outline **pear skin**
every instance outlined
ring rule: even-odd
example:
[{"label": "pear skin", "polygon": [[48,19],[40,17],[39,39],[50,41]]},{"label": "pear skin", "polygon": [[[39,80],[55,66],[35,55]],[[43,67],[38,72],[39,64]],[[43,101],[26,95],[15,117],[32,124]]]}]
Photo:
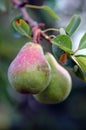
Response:
[{"label": "pear skin", "polygon": [[51,80],[47,88],[42,92],[38,94],[34,95],[33,95],[37,101],[41,102],[39,103],[50,104],[54,104],[59,103],[65,100],[69,95],[71,90],[72,84],[71,77],[68,71],[59,64],[58,63],[52,54],[48,53],[45,55],[45,56],[47,60],[51,67]]},{"label": "pear skin", "polygon": [[41,45],[32,43],[33,42],[29,42],[25,44],[19,52],[15,58],[10,65],[8,69],[8,79],[11,85],[14,88],[18,91],[22,93],[27,93],[36,94],[44,90],[48,85],[50,81],[51,75],[51,70],[50,66],[45,57]]}]

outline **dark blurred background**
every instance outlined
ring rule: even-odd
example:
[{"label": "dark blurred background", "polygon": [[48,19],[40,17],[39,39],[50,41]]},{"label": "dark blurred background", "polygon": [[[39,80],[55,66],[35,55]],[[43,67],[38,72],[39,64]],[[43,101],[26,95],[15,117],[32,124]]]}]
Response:
[{"label": "dark blurred background", "polygon": [[[13,8],[12,1],[10,0],[0,0],[0,130],[27,130],[25,129],[32,130],[85,130],[86,128],[86,83],[77,78],[71,73],[73,83],[72,88],[71,94],[69,96],[65,101],[59,104],[51,105],[46,105],[38,103],[32,96],[27,94],[25,95],[19,93],[13,89],[10,85],[7,77],[7,73],[8,67],[9,65],[20,49],[27,41],[28,39],[19,35],[12,27],[12,22],[15,17],[17,17],[21,16],[21,14],[18,10]],[[86,1],[84,0],[71,0],[73,1],[65,0],[29,0],[30,5],[31,4],[40,5],[47,5],[53,9],[61,18],[61,20],[60,21],[56,21],[44,12],[43,11],[29,10],[28,11],[34,19],[35,20],[39,22],[43,22],[46,23],[46,27],[65,27],[69,20],[73,14],[80,14],[82,18],[82,22],[80,27],[77,31],[73,37],[73,41],[77,44],[74,45],[77,47],[79,41],[82,35],[85,33],[86,29]],[[46,44],[47,50],[51,51],[51,47],[47,42]]]}]

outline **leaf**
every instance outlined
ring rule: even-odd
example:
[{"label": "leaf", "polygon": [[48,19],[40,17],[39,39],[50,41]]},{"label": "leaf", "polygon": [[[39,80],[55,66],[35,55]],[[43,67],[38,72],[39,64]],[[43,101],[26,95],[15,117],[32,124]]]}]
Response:
[{"label": "leaf", "polygon": [[54,43],[52,44],[55,44],[61,48],[61,49],[70,54],[73,53],[72,48],[72,42],[69,36],[67,35],[63,35],[65,34],[61,35],[60,35],[54,38],[53,38],[52,42]]},{"label": "leaf", "polygon": [[21,19],[16,19],[18,20],[13,21],[13,26],[17,32],[21,34],[22,35],[27,36],[25,37],[29,37],[30,33],[31,35],[30,27],[25,21]]},{"label": "leaf", "polygon": [[65,65],[67,62],[67,54],[61,49],[56,45],[54,44],[52,44],[52,51],[57,60],[60,64]]},{"label": "leaf", "polygon": [[73,55],[78,56],[86,56],[86,48],[84,49],[79,50]]},{"label": "leaf", "polygon": [[[65,54],[65,52],[56,45],[54,44],[52,44],[52,51],[54,55],[55,56],[57,61],[59,62],[59,61],[61,57],[61,56]],[[76,64],[73,60],[73,58],[72,60],[70,55],[67,55],[67,62],[66,60],[65,64],[63,64],[67,69],[72,70],[74,69],[74,65],[76,65]]]},{"label": "leaf", "polygon": [[75,75],[79,77],[81,79],[85,81],[86,81],[86,56],[85,59],[85,63],[82,62],[84,62],[83,59],[85,57],[79,57],[71,56],[71,58],[75,61],[76,65],[74,67],[74,71]]},{"label": "leaf", "polygon": [[81,39],[80,41],[79,48],[79,49],[83,49],[86,48],[86,32]]},{"label": "leaf", "polygon": [[51,16],[55,19],[60,19],[60,18],[50,7],[46,6],[42,6],[30,5],[26,5],[26,7],[36,9],[41,9],[45,11]]},{"label": "leaf", "polygon": [[57,46],[58,45],[52,44],[52,51],[56,58],[57,59],[59,59],[62,54],[64,54],[64,51]]},{"label": "leaf", "polygon": [[42,9],[45,11],[54,18],[57,19],[61,19],[59,17],[50,7],[46,6],[41,6],[41,10]]},{"label": "leaf", "polygon": [[76,15],[72,16],[72,17],[65,29],[66,33],[70,36],[74,35],[73,34],[76,30],[80,24],[81,20],[81,17],[79,15]]},{"label": "leaf", "polygon": [[86,72],[86,57],[78,56],[79,57],[75,57],[75,59],[81,67],[83,70],[84,71]]},{"label": "leaf", "polygon": [[68,47],[66,48],[72,49],[72,42],[69,36],[63,34],[61,35],[60,35],[54,38],[53,40],[55,40],[55,42],[56,42],[63,46]]}]

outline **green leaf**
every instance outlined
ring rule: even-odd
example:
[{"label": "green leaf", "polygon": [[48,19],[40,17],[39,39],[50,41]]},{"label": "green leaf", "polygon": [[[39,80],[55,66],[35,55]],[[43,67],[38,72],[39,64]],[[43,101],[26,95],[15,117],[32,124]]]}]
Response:
[{"label": "green leaf", "polygon": [[86,72],[86,57],[78,56],[79,57],[75,57],[75,59],[81,67],[83,70],[84,71]]},{"label": "green leaf", "polygon": [[86,48],[84,49],[79,50],[73,55],[78,56],[86,56]]},{"label": "green leaf", "polygon": [[26,5],[26,7],[34,9],[41,9],[45,11],[46,12],[55,19],[61,19],[59,17],[50,7],[46,6],[42,6],[30,5]]},{"label": "green leaf", "polygon": [[73,34],[76,30],[80,24],[81,20],[81,17],[79,15],[76,15],[72,16],[72,17],[65,29],[66,33],[70,36],[73,35]]},{"label": "green leaf", "polygon": [[31,34],[30,27],[25,21],[21,19],[18,19],[13,21],[13,26],[18,33],[20,33],[20,34],[30,38],[29,34],[30,35]]},{"label": "green leaf", "polygon": [[57,19],[61,19],[59,17],[50,7],[46,6],[41,6],[41,8],[54,18]]},{"label": "green leaf", "polygon": [[73,53],[72,48],[72,42],[69,36],[67,35],[60,35],[54,38],[53,39],[52,41],[54,45],[55,44],[61,48],[61,49],[70,54]]},{"label": "green leaf", "polygon": [[[57,61],[60,62],[60,58],[64,53],[65,55],[65,52],[56,45],[54,44],[52,44],[52,51]],[[66,68],[73,71],[74,67],[75,64],[76,66],[76,64],[72,58],[71,60],[71,55],[67,55],[67,58],[65,63],[63,64],[62,65]],[[60,64],[61,64],[62,63],[60,63]]]},{"label": "green leaf", "polygon": [[[76,65],[74,67],[74,71],[75,75],[79,77],[81,79],[85,81],[86,81],[86,57],[78,57],[72,56],[72,59],[75,61]],[[85,61],[84,62],[84,60],[85,60]]]},{"label": "green leaf", "polygon": [[64,51],[57,46],[58,45],[52,44],[52,51],[56,58],[57,59],[59,59],[62,54],[64,54]]},{"label": "green leaf", "polygon": [[81,39],[80,41],[79,48],[79,49],[83,49],[86,48],[86,32]]}]

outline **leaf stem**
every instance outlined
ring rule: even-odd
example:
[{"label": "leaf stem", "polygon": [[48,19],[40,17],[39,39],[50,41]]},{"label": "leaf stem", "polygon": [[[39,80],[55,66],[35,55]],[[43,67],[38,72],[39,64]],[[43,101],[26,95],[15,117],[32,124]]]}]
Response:
[{"label": "leaf stem", "polygon": [[50,35],[49,38],[55,38],[55,35]]},{"label": "leaf stem", "polygon": [[45,33],[49,31],[55,31],[59,32],[61,30],[53,28],[49,28],[42,31]]},{"label": "leaf stem", "polygon": [[35,5],[37,6],[33,5],[27,5],[26,3],[25,7],[27,7],[35,9],[44,9],[42,8],[44,7],[40,6]]}]

